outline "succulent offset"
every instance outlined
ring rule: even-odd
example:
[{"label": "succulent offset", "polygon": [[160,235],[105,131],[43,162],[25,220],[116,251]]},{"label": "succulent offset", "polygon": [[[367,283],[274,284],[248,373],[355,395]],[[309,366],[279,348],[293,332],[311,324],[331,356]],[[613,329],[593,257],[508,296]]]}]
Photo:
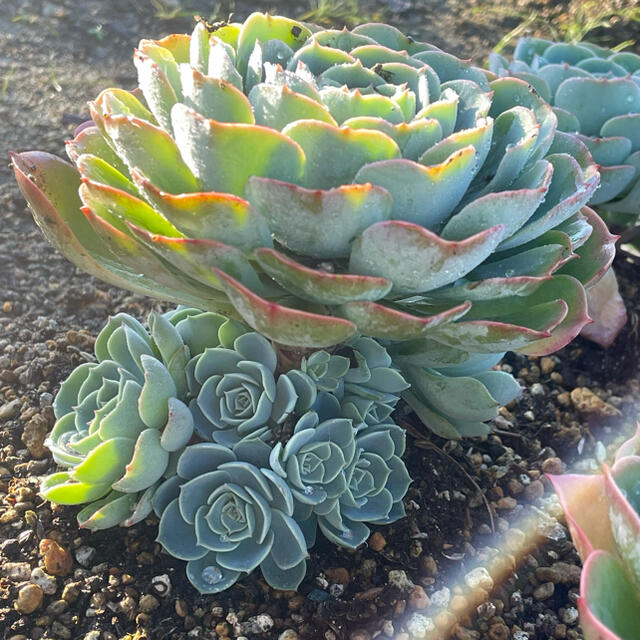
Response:
[{"label": "succulent offset", "polygon": [[225,318],[193,309],[181,309],[164,315],[152,313],[149,318],[149,332],[135,319],[125,314],[113,316],[97,338],[95,345],[96,363],[85,363],[76,368],[62,386],[55,399],[54,410],[57,421],[46,442],[56,462],[69,470],[47,476],[41,486],[41,495],[54,502],[70,505],[87,504],[78,514],[79,525],[93,530],[106,528],[119,524],[129,526],[145,518],[151,512],[151,498],[163,476],[171,474],[171,456],[179,453],[192,438],[195,423],[187,405],[186,366],[191,357],[197,355],[205,338],[217,341],[231,325]]},{"label": "succulent offset", "polygon": [[581,581],[578,605],[582,627],[586,640],[633,640],[638,637],[638,612],[640,605],[640,423],[637,433],[619,448],[613,467],[603,466],[603,473],[596,475],[566,475],[550,477],[560,498],[573,539],[584,564]]},{"label": "succulent offset", "polygon": [[[568,343],[588,320],[584,287],[597,281],[613,257],[613,239],[598,216],[585,206],[598,186],[598,173],[583,143],[557,129],[557,116],[529,85],[515,77],[489,81],[484,72],[428,44],[416,42],[386,24],[367,24],[350,31],[323,30],[285,18],[255,12],[242,24],[230,24],[211,31],[200,22],[192,34],[142,41],[135,55],[141,93],[109,88],[90,105],[93,122],[81,127],[66,149],[75,166],[47,154],[32,152],[13,156],[16,177],[44,233],[76,265],[111,283],[146,294],[240,318],[275,343],[302,348],[327,348],[361,334],[383,340],[414,386],[406,398],[429,427],[450,438],[483,433],[501,405],[519,392],[509,375],[488,371],[509,350],[544,355]],[[352,408],[363,415],[369,410],[359,399]]]}]

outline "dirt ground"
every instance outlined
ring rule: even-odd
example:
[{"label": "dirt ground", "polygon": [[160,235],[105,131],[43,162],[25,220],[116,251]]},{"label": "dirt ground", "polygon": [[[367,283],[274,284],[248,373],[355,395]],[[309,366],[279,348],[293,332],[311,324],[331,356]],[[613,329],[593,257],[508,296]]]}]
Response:
[{"label": "dirt ground", "polygon": [[[157,303],[108,286],[79,272],[48,245],[33,222],[9,171],[7,151],[40,149],[63,155],[63,142],[88,115],[86,102],[107,86],[135,86],[132,52],[139,39],[191,29],[190,18],[161,19],[151,0],[0,0],[0,158],[0,217],[0,639],[49,638],[99,640],[126,638],[239,638],[345,640],[419,637],[431,618],[442,624],[458,620],[453,632],[458,640],[516,640],[581,639],[575,606],[579,573],[578,560],[565,528],[550,516],[559,515],[543,473],[562,471],[582,457],[601,459],[606,444],[631,429],[639,410],[639,260],[619,256],[616,266],[632,321],[608,353],[580,339],[555,357],[542,360],[511,356],[504,362],[525,388],[523,399],[503,412],[491,437],[462,443],[446,443],[425,433],[406,461],[416,481],[408,494],[408,518],[379,530],[366,547],[352,554],[321,543],[312,551],[308,575],[298,594],[275,592],[253,575],[218,597],[200,597],[185,580],[183,564],[159,553],[152,524],[91,536],[76,529],[74,509],[51,508],[37,497],[37,477],[54,469],[40,442],[52,422],[51,401],[61,382],[92,350],[93,337],[112,312],[125,311],[143,319]],[[569,2],[474,2],[470,0],[391,0],[359,3],[362,15],[378,15],[412,35],[482,64],[491,46],[534,10],[549,18],[531,24],[542,32],[569,7]],[[73,555],[72,572],[56,579],[36,612],[23,616],[14,607],[21,580],[7,568],[11,563],[37,567],[39,539],[54,538]],[[214,3],[224,18],[232,10],[239,21],[255,9],[273,9],[296,17],[308,9],[306,1],[235,2],[189,4],[208,17]],[[473,593],[464,589],[465,578],[474,567],[500,565],[506,578]],[[591,37],[610,45],[640,36],[640,23],[596,30]],[[581,414],[579,399],[590,391],[601,399],[598,412]],[[172,590],[162,593],[157,587],[158,576],[168,576]],[[437,617],[440,604],[450,611]]]}]

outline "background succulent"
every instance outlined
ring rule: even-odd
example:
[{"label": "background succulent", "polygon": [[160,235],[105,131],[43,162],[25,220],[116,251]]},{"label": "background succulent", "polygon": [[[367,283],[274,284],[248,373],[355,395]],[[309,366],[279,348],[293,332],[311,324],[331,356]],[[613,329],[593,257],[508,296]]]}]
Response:
[{"label": "background succulent", "polygon": [[[613,228],[624,233],[622,243],[637,236],[640,211],[640,55],[627,51],[613,51],[588,42],[566,43],[528,37],[519,39],[511,61],[498,54],[491,54],[489,68],[500,77],[512,76],[529,82],[543,98],[549,102],[558,118],[558,130],[574,133],[589,150],[600,171],[600,185],[589,201]],[[604,346],[610,345],[627,321],[626,311],[612,271],[590,290],[589,312],[595,322],[584,329],[583,334]]]},{"label": "background succulent", "polygon": [[610,468],[604,464],[601,475],[576,475],[550,476],[560,498],[574,542],[584,563],[581,581],[579,607],[581,623],[586,640],[628,640],[637,637],[637,618],[640,605],[640,554],[638,544],[640,537],[640,424],[636,435],[621,446],[616,455],[615,464]]},{"label": "background succulent", "polygon": [[[411,402],[428,424],[452,438],[478,431],[478,424],[497,415],[497,407],[517,394],[517,385],[481,375],[509,349],[539,355],[556,350],[573,338],[587,321],[584,287],[598,280],[613,258],[613,240],[596,214],[584,206],[598,185],[597,171],[583,144],[556,129],[557,118],[550,107],[519,78],[489,80],[482,71],[430,45],[413,41],[389,25],[367,24],[350,31],[323,30],[285,18],[254,13],[242,24],[230,24],[211,32],[199,23],[191,36],[173,35],[158,41],[142,40],[134,57],[143,98],[119,89],[107,89],[91,105],[93,122],[81,127],[66,149],[75,166],[39,151],[13,156],[17,179],[44,233],[78,266],[112,283],[155,296],[242,318],[253,328],[281,345],[318,349],[344,342],[358,333],[394,343],[403,362],[410,351],[413,377],[422,381]],[[442,378],[453,378],[446,391],[463,388],[469,400],[463,409],[440,394]],[[474,402],[484,409],[470,416]]]},{"label": "background succulent", "polygon": [[111,318],[96,340],[95,351],[98,362],[79,365],[63,384],[55,399],[54,410],[57,421],[46,443],[57,463],[69,469],[46,477],[41,486],[42,495],[53,502],[64,504],[89,504],[77,514],[80,525],[92,529],[103,529],[117,524],[132,525],[150,513],[152,493],[170,465],[171,455],[181,450],[192,437],[194,425],[191,413],[185,402],[187,391],[185,367],[192,355],[196,355],[209,338],[217,340],[220,329],[231,324],[223,317],[190,309],[180,309],[164,315],[153,313],[149,316],[149,332],[130,315],[119,314]]},{"label": "background succulent", "polygon": [[187,561],[187,577],[201,593],[216,593],[229,587],[245,572],[250,572],[259,566],[266,580],[273,588],[295,590],[305,575],[307,548],[302,530],[293,518],[294,503],[290,489],[280,477],[268,468],[260,468],[249,462],[239,460],[231,448],[213,443],[201,443],[187,447],[178,460],[176,475],[160,486],[154,499],[154,508],[160,519],[158,540],[171,555]]},{"label": "background succulent", "polygon": [[564,43],[529,37],[519,39],[511,62],[499,54],[490,54],[490,69],[499,76],[509,75],[520,78],[530,83],[542,97],[552,105],[558,118],[558,129],[574,133],[587,146],[599,168],[601,176],[599,187],[590,200],[590,205],[598,205],[599,209],[629,215],[632,225],[640,214],[640,55],[627,51],[613,51],[588,42]]}]

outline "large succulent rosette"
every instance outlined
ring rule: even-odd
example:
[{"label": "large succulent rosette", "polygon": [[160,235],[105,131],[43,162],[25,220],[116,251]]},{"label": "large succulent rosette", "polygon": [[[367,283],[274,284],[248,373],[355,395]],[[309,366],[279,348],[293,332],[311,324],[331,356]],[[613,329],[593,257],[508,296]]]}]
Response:
[{"label": "large succulent rosette", "polygon": [[[516,394],[518,386],[484,376],[508,349],[539,355],[556,350],[572,339],[587,321],[584,287],[604,273],[613,256],[613,240],[598,216],[585,206],[598,186],[598,175],[588,151],[575,137],[557,131],[557,116],[526,82],[512,77],[490,81],[484,72],[428,44],[416,42],[386,24],[367,24],[350,31],[323,30],[285,18],[254,13],[242,24],[230,24],[211,31],[200,22],[192,34],[142,41],[135,55],[140,93],[109,88],[90,104],[93,121],[82,127],[66,148],[73,165],[38,151],[13,156],[17,179],[44,233],[78,266],[111,283],[153,296],[241,318],[269,339],[289,347],[326,348],[361,334],[388,342],[404,366],[410,353],[411,373],[430,391],[415,393],[411,401],[430,426],[453,437],[479,431],[476,425],[497,415],[498,405]],[[463,387],[469,400],[463,411],[441,394],[441,378],[453,380],[445,390]],[[473,403],[484,409],[470,418]]]},{"label": "large succulent rosette", "polygon": [[54,410],[57,421],[46,442],[56,462],[68,470],[46,476],[41,486],[42,496],[53,502],[70,505],[87,504],[78,514],[79,524],[90,529],[101,529],[120,524],[129,526],[145,518],[151,512],[151,498],[162,477],[171,473],[171,456],[181,451],[193,435],[194,421],[187,405],[186,365],[192,355],[197,355],[203,340],[219,341],[220,328],[230,324],[225,318],[193,309],[180,309],[165,315],[152,313],[149,318],[149,332],[135,319],[125,314],[115,315],[100,333],[95,343],[96,363],[85,363],[76,368],[62,386],[55,399]]},{"label": "large succulent rosette", "polygon": [[574,542],[584,563],[578,603],[581,623],[586,640],[633,640],[638,634],[638,612],[640,605],[640,424],[636,435],[621,446],[612,467],[603,464],[603,473],[596,475],[570,474],[550,477],[560,498]]}]

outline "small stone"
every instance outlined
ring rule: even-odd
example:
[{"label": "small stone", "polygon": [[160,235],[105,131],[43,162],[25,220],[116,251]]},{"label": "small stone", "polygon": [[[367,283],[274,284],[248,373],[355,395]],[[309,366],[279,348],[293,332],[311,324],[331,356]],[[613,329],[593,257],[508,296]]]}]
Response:
[{"label": "small stone", "polygon": [[371,636],[366,630],[360,629],[353,632],[349,635],[349,640],[371,640]]},{"label": "small stone", "polygon": [[346,588],[350,582],[350,575],[347,569],[343,567],[337,567],[325,570],[325,574],[327,578],[331,583],[336,584],[342,585]]},{"label": "small stone", "polygon": [[543,483],[539,480],[533,480],[530,484],[526,486],[524,490],[524,494],[525,498],[529,501],[534,501],[540,499],[544,494],[544,487]]},{"label": "small stone", "polygon": [[545,390],[543,385],[541,383],[537,382],[533,384],[532,383],[530,390],[532,396],[541,396],[545,394]]},{"label": "small stone", "polygon": [[620,415],[621,413],[617,408],[601,399],[592,391],[586,387],[577,387],[571,391],[570,397],[574,406],[580,413],[593,414],[603,417],[607,417]]},{"label": "small stone", "polygon": [[73,558],[69,552],[55,541],[50,539],[44,539],[40,541],[39,550],[43,558],[46,571],[51,575],[60,576],[65,576],[72,572],[73,564]]},{"label": "small stone", "polygon": [[407,624],[407,630],[412,638],[426,638],[428,633],[435,631],[435,625],[432,619],[418,613],[414,613],[409,620]]},{"label": "small stone", "polygon": [[41,587],[41,588],[45,594],[50,595],[54,594],[57,589],[57,583],[55,577],[47,574],[39,567],[32,569],[30,578],[33,583]]},{"label": "small stone", "polygon": [[579,616],[578,611],[575,607],[567,607],[562,613],[561,617],[561,621],[567,625],[575,625],[577,621]]},{"label": "small stone", "polygon": [[2,574],[7,578],[15,582],[21,582],[29,580],[31,575],[31,566],[25,562],[9,562],[2,564]]},{"label": "small stone", "polygon": [[496,502],[496,506],[498,510],[512,510],[517,506],[517,502],[515,498],[511,497],[502,497]]},{"label": "small stone", "polygon": [[433,556],[429,555],[422,555],[419,560],[420,568],[420,572],[424,575],[431,577],[435,577],[438,572],[438,568]]},{"label": "small stone", "polygon": [[471,590],[482,589],[486,591],[491,591],[494,585],[493,580],[485,567],[478,567],[465,575],[464,579],[466,584]]},{"label": "small stone", "polygon": [[488,634],[490,640],[508,640],[511,636],[509,629],[503,622],[499,622],[490,626]]},{"label": "small stone", "polygon": [[556,457],[550,457],[543,461],[542,466],[542,470],[544,474],[559,475],[564,473],[564,464],[560,458]]},{"label": "small stone", "polygon": [[542,373],[546,375],[550,373],[555,369],[556,365],[554,358],[547,356],[540,358],[540,368]]},{"label": "small stone", "polygon": [[545,582],[537,587],[533,592],[534,599],[541,601],[546,600],[553,595],[555,590],[555,586],[553,582]]},{"label": "small stone", "polygon": [[387,542],[385,538],[381,533],[376,531],[370,537],[368,543],[370,548],[374,551],[378,552],[382,550],[386,546]]},{"label": "small stone", "polygon": [[408,603],[409,608],[416,610],[424,609],[429,606],[430,600],[422,586],[416,585],[411,592],[409,596]]},{"label": "small stone", "polygon": [[76,550],[75,555],[76,559],[81,566],[85,567],[89,567],[96,554],[96,549],[92,547],[86,545],[82,545]]},{"label": "small stone", "polygon": [[41,606],[43,599],[43,590],[37,584],[27,584],[20,589],[16,600],[14,604],[15,609],[20,613],[25,614],[30,614],[37,610]]},{"label": "small stone", "polygon": [[70,640],[72,636],[71,632],[68,628],[58,621],[54,621],[51,626],[51,631],[53,636],[61,640]]},{"label": "small stone", "polygon": [[160,606],[160,604],[156,597],[150,594],[145,594],[140,597],[139,602],[139,609],[144,613],[150,613],[156,609]]},{"label": "small stone", "polygon": [[11,419],[17,415],[21,405],[22,401],[16,398],[10,402],[2,404],[0,407],[0,422]]},{"label": "small stone", "polygon": [[445,608],[448,606],[451,599],[451,590],[447,587],[443,587],[443,588],[435,592],[431,596],[431,604],[438,608]]},{"label": "small stone", "polygon": [[408,577],[404,570],[391,570],[388,574],[388,580],[390,585],[404,591],[409,591],[414,588],[414,584]]},{"label": "small stone", "polygon": [[556,399],[556,400],[559,405],[567,407],[570,405],[571,401],[571,397],[569,393],[567,392],[563,392],[559,394],[558,395]]},{"label": "small stone", "polygon": [[295,630],[291,629],[286,629],[278,636],[278,640],[299,640],[299,636],[298,634]]},{"label": "small stone", "polygon": [[118,602],[117,606],[119,611],[125,615],[129,620],[134,620],[138,612],[137,609],[137,604],[134,598],[127,596]]},{"label": "small stone", "polygon": [[38,459],[45,457],[49,450],[43,445],[49,428],[49,421],[41,414],[35,414],[25,425],[21,439],[31,454],[33,458]]},{"label": "small stone", "polygon": [[66,611],[68,607],[68,603],[63,600],[55,600],[49,604],[46,609],[46,612],[52,616],[56,617],[61,615]]},{"label": "small stone", "polygon": [[179,617],[183,618],[187,616],[189,611],[187,602],[181,599],[177,599],[175,603],[175,609],[176,613]]},{"label": "small stone", "polygon": [[170,594],[172,585],[169,577],[166,573],[161,575],[155,576],[151,579],[151,583],[156,593],[162,597],[168,597]]},{"label": "small stone", "polygon": [[100,640],[101,638],[101,632],[98,630],[92,630],[85,634],[83,640]]},{"label": "small stone", "polygon": [[80,594],[80,582],[73,582],[65,585],[61,595],[61,599],[69,603],[75,602],[78,598]]}]

